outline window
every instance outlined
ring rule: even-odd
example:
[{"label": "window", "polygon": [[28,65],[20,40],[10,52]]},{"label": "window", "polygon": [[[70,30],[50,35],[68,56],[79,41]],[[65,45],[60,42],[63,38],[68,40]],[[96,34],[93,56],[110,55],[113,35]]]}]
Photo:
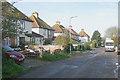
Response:
[{"label": "window", "polygon": [[46,29],[44,29],[44,35],[46,35]]},{"label": "window", "polygon": [[51,31],[49,29],[49,37],[51,37]]},{"label": "window", "polygon": [[20,28],[25,29],[25,23],[22,19],[20,22]]},{"label": "window", "polygon": [[108,42],[107,41],[106,46],[114,46],[114,43],[110,42]]}]

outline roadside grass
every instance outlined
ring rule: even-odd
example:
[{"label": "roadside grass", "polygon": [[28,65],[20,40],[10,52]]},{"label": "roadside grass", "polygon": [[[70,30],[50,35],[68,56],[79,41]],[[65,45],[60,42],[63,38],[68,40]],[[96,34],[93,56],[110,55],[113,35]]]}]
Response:
[{"label": "roadside grass", "polygon": [[70,57],[76,54],[77,53],[70,53],[72,54],[63,52],[59,52],[57,53],[53,54],[55,55],[51,54],[45,54],[41,57],[43,58],[37,58],[27,57],[27,59],[36,59],[46,61],[55,61],[61,59]]},{"label": "roadside grass", "polygon": [[2,76],[3,80],[5,78],[11,78],[11,77],[16,75],[22,72],[23,72],[23,68],[17,64],[12,60],[10,59],[6,59],[3,63],[2,72]]},{"label": "roadside grass", "polygon": [[74,53],[74,51],[70,54],[71,53],[67,53],[62,51],[54,54],[55,55],[51,54],[45,54],[41,57],[43,58],[36,57],[38,58],[28,57],[25,58],[29,59],[34,59],[46,61],[54,61],[65,58],[68,58],[76,54],[76,52],[82,53],[83,52],[88,52],[92,50],[91,48],[90,50],[86,50],[76,51]]},{"label": "roadside grass", "polygon": [[49,54],[44,55],[41,59],[42,60],[49,61],[53,61],[58,60],[63,58],[67,58],[72,56],[76,54],[74,53],[70,53],[72,54],[68,53],[60,52],[53,55]]}]

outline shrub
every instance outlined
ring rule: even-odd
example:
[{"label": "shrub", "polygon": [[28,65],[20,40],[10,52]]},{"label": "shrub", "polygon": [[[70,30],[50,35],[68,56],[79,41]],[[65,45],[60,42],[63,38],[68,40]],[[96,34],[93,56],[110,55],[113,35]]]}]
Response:
[{"label": "shrub", "polygon": [[84,46],[85,45],[82,44],[78,45],[78,51],[84,50]]},{"label": "shrub", "polygon": [[64,51],[68,53],[70,53],[70,45],[71,47],[71,51],[75,50],[74,49],[72,44],[67,44],[69,45],[65,46]]},{"label": "shrub", "polygon": [[51,40],[49,39],[45,39],[45,40],[44,44],[47,45],[47,44],[51,44]]},{"label": "shrub", "polygon": [[[64,47],[64,51],[68,53],[70,52],[70,40],[69,35],[65,36],[60,36],[56,37],[54,41],[55,41],[55,44],[60,45],[62,45]],[[73,45],[71,43],[71,49],[73,52]],[[71,40],[71,42],[72,42],[72,41]]]},{"label": "shrub", "polygon": [[97,47],[97,43],[95,39],[93,42],[92,40],[92,47],[95,48]]},{"label": "shrub", "polygon": [[85,50],[90,50],[90,46],[91,42],[87,42],[84,44],[79,44],[78,47],[78,51]]},{"label": "shrub", "polygon": [[54,41],[56,45],[60,45],[64,46],[68,45],[70,41],[69,36],[64,37],[66,36],[59,36],[57,37],[56,37]]},{"label": "shrub", "polygon": [[90,44],[86,43],[82,46],[84,46],[84,50],[90,50]]}]

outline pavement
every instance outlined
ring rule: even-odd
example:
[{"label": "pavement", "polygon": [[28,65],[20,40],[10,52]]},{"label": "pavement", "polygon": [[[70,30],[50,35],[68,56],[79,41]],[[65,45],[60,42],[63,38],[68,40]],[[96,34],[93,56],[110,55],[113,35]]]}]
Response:
[{"label": "pavement", "polygon": [[17,78],[118,78],[118,67],[116,65],[117,61],[118,63],[118,58],[117,53],[113,52],[105,52],[104,48],[102,46],[101,48],[97,48],[94,50],[90,52],[80,53],[78,53],[74,56],[69,58],[63,59],[56,61],[53,62],[44,66],[42,66],[33,70],[31,70],[31,71],[20,76]]}]

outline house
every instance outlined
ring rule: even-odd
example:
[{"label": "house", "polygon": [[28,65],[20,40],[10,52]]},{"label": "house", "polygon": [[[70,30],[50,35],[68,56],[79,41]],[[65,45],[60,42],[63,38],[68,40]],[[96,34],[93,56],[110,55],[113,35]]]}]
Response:
[{"label": "house", "polygon": [[[18,16],[21,17],[18,21],[17,19],[17,24],[18,24],[20,25],[15,27],[17,28],[21,28],[19,29],[17,29],[17,34],[18,34],[20,35],[11,38],[7,36],[9,35],[5,34],[7,35],[3,35],[6,37],[2,40],[2,42],[4,45],[13,46],[17,46],[21,45],[26,42],[31,42],[29,41],[34,42],[32,41],[34,37],[35,38],[39,38],[38,37],[39,36],[29,36],[30,34],[33,35],[35,34],[32,32],[32,25],[33,21],[23,13],[16,8],[14,6],[7,2],[3,2],[3,10],[2,12],[4,17],[4,14],[7,13],[6,8],[5,6],[4,8],[4,6],[9,5],[10,5],[14,16],[14,14],[16,14],[20,15]],[[41,39],[41,37],[43,38],[43,36],[42,36],[39,37]]]},{"label": "house", "polygon": [[77,44],[79,41],[79,34],[72,29],[70,28],[68,28],[69,33],[71,34],[71,38],[76,41]]},{"label": "house", "polygon": [[63,25],[60,25],[60,21],[56,21],[56,24],[51,27],[55,30],[54,33],[54,38],[60,35],[61,36],[65,36],[70,33],[69,32]]},{"label": "house", "polygon": [[47,39],[51,39],[52,40],[54,36],[54,29],[53,29],[45,22],[41,19],[39,18],[39,14],[36,12],[32,13],[32,14],[29,18],[34,21],[32,24],[32,31],[37,33],[38,34],[42,35],[43,37],[44,35],[44,40]]},{"label": "house", "polygon": [[30,41],[34,44],[41,44],[42,45],[43,44],[44,36],[43,36],[32,31],[32,34],[24,34],[29,37],[30,37]]},{"label": "house", "polygon": [[79,34],[80,38],[79,36],[79,40],[81,41],[81,43],[89,42],[90,40],[90,39],[89,35],[85,32],[84,33],[84,29],[81,29],[80,33]]}]

